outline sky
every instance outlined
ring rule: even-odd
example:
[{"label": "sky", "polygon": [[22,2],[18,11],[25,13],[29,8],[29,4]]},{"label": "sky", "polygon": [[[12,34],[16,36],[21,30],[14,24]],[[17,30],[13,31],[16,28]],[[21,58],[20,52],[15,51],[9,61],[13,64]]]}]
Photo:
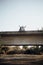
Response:
[{"label": "sky", "polygon": [[26,26],[25,30],[40,30],[43,26],[43,0],[0,0],[0,31],[18,31],[21,25],[22,26]]}]

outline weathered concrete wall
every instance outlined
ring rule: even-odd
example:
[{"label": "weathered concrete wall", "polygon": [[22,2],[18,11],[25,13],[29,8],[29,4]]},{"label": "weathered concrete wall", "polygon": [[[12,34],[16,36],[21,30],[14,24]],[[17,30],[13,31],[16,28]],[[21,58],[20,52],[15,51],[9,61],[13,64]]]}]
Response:
[{"label": "weathered concrete wall", "polygon": [[31,35],[27,36],[7,36],[3,37],[5,36],[1,37],[0,38],[0,42],[4,44],[13,44],[17,45],[26,44],[43,44],[43,36],[41,35]]}]

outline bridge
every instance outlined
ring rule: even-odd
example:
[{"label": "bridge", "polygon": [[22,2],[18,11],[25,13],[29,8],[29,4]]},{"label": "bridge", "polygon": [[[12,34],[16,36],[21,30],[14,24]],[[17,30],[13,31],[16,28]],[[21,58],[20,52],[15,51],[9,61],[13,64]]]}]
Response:
[{"label": "bridge", "polygon": [[10,31],[0,32],[0,44],[3,45],[43,45],[43,30],[36,30],[34,31]]}]

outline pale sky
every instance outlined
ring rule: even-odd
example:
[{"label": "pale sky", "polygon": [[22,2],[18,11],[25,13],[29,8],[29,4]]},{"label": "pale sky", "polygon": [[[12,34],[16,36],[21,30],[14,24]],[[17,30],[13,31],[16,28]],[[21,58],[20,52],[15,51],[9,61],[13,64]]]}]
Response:
[{"label": "pale sky", "polygon": [[0,0],[0,31],[18,31],[19,29],[19,25],[22,26],[26,26],[26,30],[34,30],[41,29],[43,26],[43,0]]}]

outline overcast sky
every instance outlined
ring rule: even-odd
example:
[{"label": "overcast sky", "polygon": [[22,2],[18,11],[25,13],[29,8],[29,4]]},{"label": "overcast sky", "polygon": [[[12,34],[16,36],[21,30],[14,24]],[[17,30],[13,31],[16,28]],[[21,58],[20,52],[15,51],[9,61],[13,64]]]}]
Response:
[{"label": "overcast sky", "polygon": [[22,26],[26,26],[26,30],[35,30],[33,29],[37,30],[35,29],[41,29],[42,26],[43,28],[43,0],[0,0],[0,31],[18,31],[19,29],[19,25]]}]

